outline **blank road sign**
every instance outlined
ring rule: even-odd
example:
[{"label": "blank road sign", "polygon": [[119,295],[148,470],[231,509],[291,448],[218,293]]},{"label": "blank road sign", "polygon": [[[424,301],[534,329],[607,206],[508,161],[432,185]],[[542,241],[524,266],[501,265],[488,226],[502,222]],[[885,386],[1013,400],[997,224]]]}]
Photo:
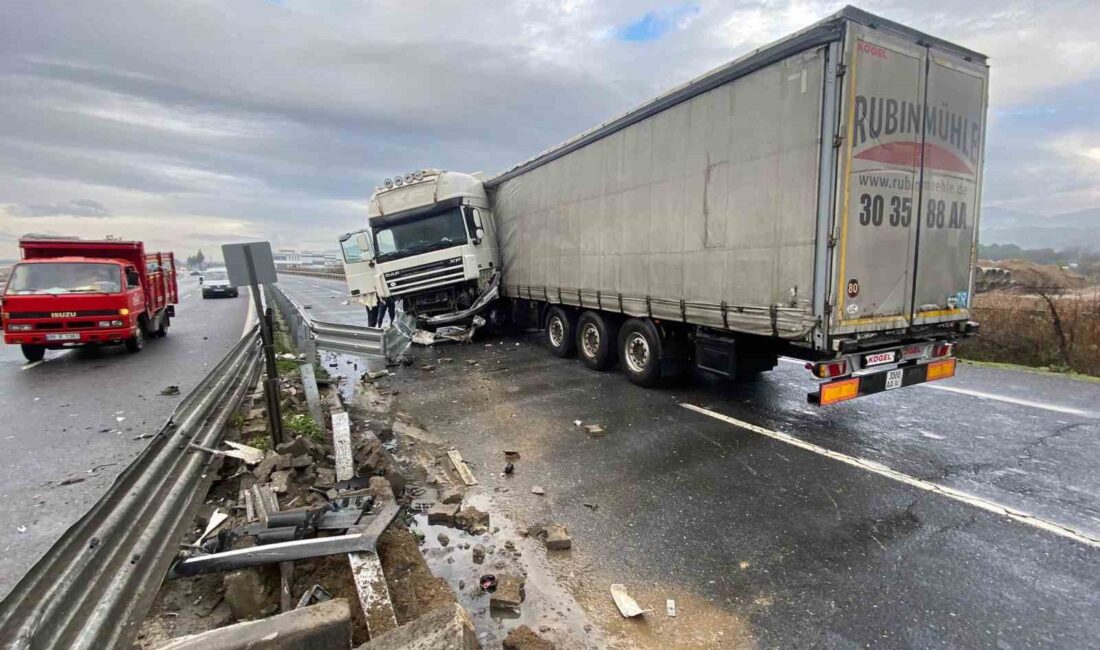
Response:
[{"label": "blank road sign", "polygon": [[246,260],[246,248],[250,251],[256,275],[256,282],[260,284],[267,284],[277,282],[277,276],[272,254],[270,242],[254,242],[227,244],[222,246],[223,258],[228,274],[230,283],[235,287],[248,286],[250,282]]}]

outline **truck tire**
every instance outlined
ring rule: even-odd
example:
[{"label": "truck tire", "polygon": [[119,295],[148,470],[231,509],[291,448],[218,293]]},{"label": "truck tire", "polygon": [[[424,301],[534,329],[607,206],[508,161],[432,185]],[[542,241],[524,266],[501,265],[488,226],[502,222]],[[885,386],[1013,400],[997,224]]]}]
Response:
[{"label": "truck tire", "polygon": [[593,311],[585,311],[579,317],[577,323],[577,335],[576,345],[579,357],[586,366],[595,370],[606,370],[614,365],[618,357],[618,330],[605,316]]},{"label": "truck tire", "polygon": [[162,338],[167,336],[168,330],[170,323],[169,317],[167,313],[163,313],[160,318],[158,327],[155,332],[155,336],[158,338]]},{"label": "truck tire", "polygon": [[21,344],[21,349],[25,359],[29,362],[34,362],[41,361],[44,357],[45,351],[45,347],[40,345],[26,344]]},{"label": "truck tire", "polygon": [[576,349],[576,341],[574,332],[576,321],[567,311],[558,306],[554,306],[549,309],[546,319],[546,339],[552,353],[557,357],[564,358],[572,356]]},{"label": "truck tire", "polygon": [[651,321],[632,318],[624,323],[619,332],[619,348],[622,371],[632,383],[646,387],[656,386],[662,378],[661,369],[662,347],[660,335]]},{"label": "truck tire", "polygon": [[144,327],[139,322],[139,326],[135,329],[135,335],[125,340],[125,347],[128,352],[133,353],[140,352],[144,346]]}]

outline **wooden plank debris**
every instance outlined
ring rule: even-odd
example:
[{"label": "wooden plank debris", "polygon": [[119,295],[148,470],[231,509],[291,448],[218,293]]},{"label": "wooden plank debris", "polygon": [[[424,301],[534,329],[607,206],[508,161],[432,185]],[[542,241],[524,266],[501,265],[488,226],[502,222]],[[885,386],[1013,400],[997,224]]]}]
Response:
[{"label": "wooden plank debris", "polygon": [[477,485],[478,483],[476,479],[458,451],[452,449],[446,453],[459,476],[467,486]]}]

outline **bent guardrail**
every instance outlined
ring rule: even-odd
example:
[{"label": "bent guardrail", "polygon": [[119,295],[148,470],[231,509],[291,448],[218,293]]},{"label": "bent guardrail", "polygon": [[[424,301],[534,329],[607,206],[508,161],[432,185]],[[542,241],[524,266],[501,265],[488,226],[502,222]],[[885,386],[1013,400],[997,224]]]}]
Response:
[{"label": "bent guardrail", "polygon": [[5,647],[24,649],[80,648],[96,649],[130,646],[184,535],[207,493],[203,486],[214,478],[208,467],[216,460],[190,446],[217,447],[229,417],[235,412],[260,369],[260,349],[257,328],[246,334],[182,402],[140,455],[116,479],[105,495],[52,546],[0,604],[0,635]]},{"label": "bent guardrail", "polygon": [[311,346],[315,348],[361,355],[393,356],[403,351],[402,338],[409,336],[399,327],[376,328],[317,320],[301,305],[277,285],[270,285],[271,295],[296,339],[300,350],[310,350]]}]

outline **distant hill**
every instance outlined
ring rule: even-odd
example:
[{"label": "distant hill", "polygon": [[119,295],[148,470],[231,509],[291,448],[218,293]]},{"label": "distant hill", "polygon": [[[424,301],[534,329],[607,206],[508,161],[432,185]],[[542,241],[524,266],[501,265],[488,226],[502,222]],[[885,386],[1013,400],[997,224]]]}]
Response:
[{"label": "distant hill", "polygon": [[1015,244],[1027,249],[1046,248],[1061,249],[1080,247],[1100,251],[1100,208],[1093,208],[1075,212],[1044,216],[1020,212],[997,207],[987,206],[982,209],[979,237],[981,244]]}]

